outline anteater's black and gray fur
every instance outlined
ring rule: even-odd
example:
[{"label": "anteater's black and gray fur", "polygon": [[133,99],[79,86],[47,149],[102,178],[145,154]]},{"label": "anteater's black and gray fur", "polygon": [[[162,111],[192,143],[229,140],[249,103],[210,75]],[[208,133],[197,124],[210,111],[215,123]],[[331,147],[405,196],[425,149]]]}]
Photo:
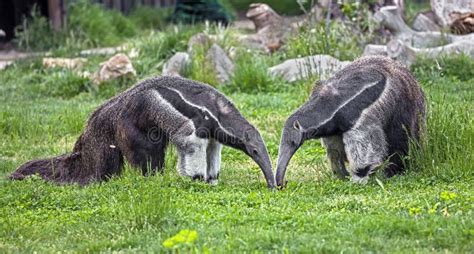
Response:
[{"label": "anteater's black and gray fur", "polygon": [[45,179],[63,183],[73,183],[86,184],[92,181],[101,181],[121,172],[125,159],[133,165],[141,168],[144,174],[163,169],[166,146],[170,143],[176,144],[178,155],[178,170],[180,174],[204,180],[212,184],[216,184],[219,173],[221,157],[221,144],[228,145],[245,152],[260,166],[270,187],[275,186],[271,163],[265,145],[258,131],[246,120],[229,100],[215,89],[205,84],[181,78],[165,76],[146,80],[110,100],[98,108],[91,116],[84,131],[77,141],[71,153],[48,159],[34,160],[22,165],[11,175],[11,179],[22,179],[26,176],[37,173]]},{"label": "anteater's black and gray fur", "polygon": [[[410,139],[418,141],[425,123],[425,102],[424,95],[417,81],[407,68],[389,58],[378,56],[362,57],[336,73],[330,79],[320,82],[315,88],[308,101],[292,114],[288,119],[283,130],[279,154],[276,180],[278,185],[284,185],[284,175],[289,162],[292,156],[305,140],[318,138],[322,138],[323,145],[326,147],[332,170],[339,176],[346,176],[351,175],[353,180],[357,182],[366,182],[370,173],[388,159],[388,164],[384,169],[387,176],[392,176],[403,171],[402,157],[408,153]],[[350,169],[348,173],[345,167],[345,161],[349,161]]]}]

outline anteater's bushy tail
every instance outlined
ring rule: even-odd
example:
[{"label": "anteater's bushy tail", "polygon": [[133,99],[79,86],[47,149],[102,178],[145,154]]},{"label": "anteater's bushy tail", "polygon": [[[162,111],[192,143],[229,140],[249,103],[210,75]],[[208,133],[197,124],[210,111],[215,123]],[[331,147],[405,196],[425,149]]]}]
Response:
[{"label": "anteater's bushy tail", "polygon": [[77,167],[80,162],[80,152],[74,152],[69,154],[65,154],[55,157],[46,159],[34,160],[28,162],[24,164],[19,167],[10,175],[10,179],[15,180],[22,180],[28,176],[36,174],[43,178],[43,179],[60,183],[69,183],[76,182],[80,184],[85,184],[91,180],[90,178],[82,179],[75,177],[77,173]]},{"label": "anteater's bushy tail", "polygon": [[[22,165],[18,168],[10,175],[10,179],[15,180],[21,180],[28,176],[37,174],[45,180],[60,183],[77,183],[81,185],[85,185],[94,181],[101,181],[106,180],[115,174],[119,174],[123,165],[123,156],[118,148],[112,149],[109,144],[115,144],[114,139],[92,132],[88,134],[82,134],[76,142],[72,152],[47,159],[33,160]],[[102,137],[101,141],[97,136]]]}]

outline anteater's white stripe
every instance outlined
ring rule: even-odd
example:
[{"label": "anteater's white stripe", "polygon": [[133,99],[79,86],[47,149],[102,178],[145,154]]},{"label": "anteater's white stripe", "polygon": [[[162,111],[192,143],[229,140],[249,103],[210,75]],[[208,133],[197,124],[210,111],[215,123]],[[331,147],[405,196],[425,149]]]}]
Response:
[{"label": "anteater's white stripe", "polygon": [[[353,126],[353,129],[355,129],[363,123],[364,123],[368,115],[370,115],[371,109],[375,108],[379,108],[381,103],[383,104],[386,100],[388,88],[390,85],[390,80],[388,79],[386,79],[386,81],[384,89],[376,101],[375,101],[368,107],[363,110],[359,118]],[[372,114],[373,116],[373,111]]]},{"label": "anteater's white stripe", "polygon": [[332,120],[339,111],[345,106],[352,101],[366,90],[378,84],[379,80],[375,82],[371,83],[363,87],[361,90],[351,97],[337,108],[330,116],[330,117],[326,119],[317,126],[316,129],[322,126]]},{"label": "anteater's white stripe", "polygon": [[[151,92],[156,100],[157,105],[165,112],[167,113],[162,116],[163,117],[156,116],[158,121],[162,123],[171,122],[175,123],[179,121],[181,121],[189,123],[191,128],[196,131],[196,126],[194,126],[194,122],[176,109],[172,104],[161,95],[158,91],[154,90],[151,91]],[[177,129],[169,129],[164,126],[161,127],[165,129],[171,131],[172,136],[174,132],[179,130]]]},{"label": "anteater's white stripe", "polygon": [[175,89],[167,87],[164,87],[177,93],[181,98],[182,99],[191,106],[207,111],[212,118],[216,121],[221,129],[228,135],[232,137],[237,138],[237,137],[228,131],[222,126],[220,122],[215,115],[206,108],[195,104],[186,99],[181,92]]}]

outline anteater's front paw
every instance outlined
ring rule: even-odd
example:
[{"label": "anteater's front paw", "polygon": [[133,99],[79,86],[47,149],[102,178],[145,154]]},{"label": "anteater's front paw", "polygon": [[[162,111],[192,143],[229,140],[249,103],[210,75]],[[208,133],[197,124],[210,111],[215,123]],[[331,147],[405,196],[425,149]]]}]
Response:
[{"label": "anteater's front paw", "polygon": [[358,176],[355,174],[353,176],[352,174],[352,178],[351,181],[355,183],[364,185],[368,183],[369,177],[370,176],[366,176],[362,177]]}]

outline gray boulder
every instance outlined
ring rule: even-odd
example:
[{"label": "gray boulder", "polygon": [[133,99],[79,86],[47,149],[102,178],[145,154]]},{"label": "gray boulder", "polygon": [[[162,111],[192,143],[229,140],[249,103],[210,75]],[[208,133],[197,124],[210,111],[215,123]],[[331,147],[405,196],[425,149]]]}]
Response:
[{"label": "gray boulder", "polygon": [[203,46],[210,45],[212,42],[211,38],[206,34],[201,32],[194,35],[189,39],[188,44],[188,52],[192,52],[194,47],[197,46]]},{"label": "gray boulder", "polygon": [[190,62],[190,58],[188,53],[182,52],[177,52],[164,64],[163,68],[162,75],[181,76],[182,76],[184,71],[186,67]]},{"label": "gray boulder", "polygon": [[221,83],[225,83],[229,82],[233,74],[234,68],[235,68],[233,63],[224,50],[217,44],[213,44],[209,49],[206,56],[207,61],[209,61],[215,71],[217,81]]},{"label": "gray boulder", "polygon": [[419,31],[440,31],[440,27],[436,24],[436,22],[423,13],[418,13],[415,18],[412,26],[414,30]]},{"label": "gray boulder", "polygon": [[348,61],[340,61],[332,56],[326,55],[315,55],[311,56],[287,60],[280,64],[272,67],[269,70],[270,74],[275,77],[280,76],[285,80],[289,82],[293,82],[298,80],[305,79],[309,78],[310,76],[317,75],[322,79],[326,79],[330,76],[335,72],[342,68],[350,62]]}]

